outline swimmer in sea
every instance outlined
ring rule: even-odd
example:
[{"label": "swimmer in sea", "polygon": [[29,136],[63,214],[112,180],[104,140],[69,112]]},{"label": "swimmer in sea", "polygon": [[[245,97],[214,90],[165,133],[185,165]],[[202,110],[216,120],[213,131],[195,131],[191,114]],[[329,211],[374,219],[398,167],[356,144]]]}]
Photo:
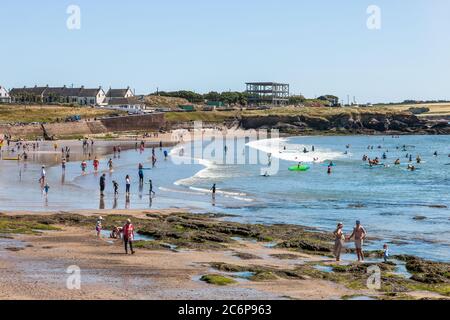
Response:
[{"label": "swimmer in sea", "polygon": [[418,155],[416,159],[416,161],[419,165],[422,161],[422,160],[420,156]]},{"label": "swimmer in sea", "polygon": [[400,165],[401,164],[400,159],[398,159],[395,161],[395,165]]}]

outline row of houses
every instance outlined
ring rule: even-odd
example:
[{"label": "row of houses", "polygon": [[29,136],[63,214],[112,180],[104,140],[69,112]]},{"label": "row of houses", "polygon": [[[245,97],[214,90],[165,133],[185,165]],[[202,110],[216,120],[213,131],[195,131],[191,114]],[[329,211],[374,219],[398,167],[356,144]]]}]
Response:
[{"label": "row of houses", "polygon": [[135,96],[135,93],[129,87],[122,89],[116,89],[110,88],[106,93],[101,87],[97,88],[85,88],[84,86],[76,88],[72,87],[51,87],[47,86],[43,87],[32,87],[14,88],[9,91],[0,85],[0,103],[26,104],[31,103],[56,104],[74,104],[82,106],[87,106],[106,107],[121,110],[128,110],[132,112],[137,112],[145,110],[145,104],[142,100]]}]

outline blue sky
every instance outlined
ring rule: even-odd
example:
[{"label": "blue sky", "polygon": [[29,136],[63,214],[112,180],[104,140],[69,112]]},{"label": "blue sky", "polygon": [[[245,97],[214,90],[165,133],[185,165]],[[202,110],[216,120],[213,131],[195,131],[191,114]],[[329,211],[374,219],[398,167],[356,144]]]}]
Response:
[{"label": "blue sky", "polygon": [[[236,90],[244,91],[246,81],[277,81],[290,83],[292,93],[301,93],[309,97],[325,94],[335,94],[345,100],[348,94],[362,102],[401,101],[405,99],[450,99],[450,2],[446,0],[276,0],[220,0],[130,0],[126,1],[98,0],[43,0],[39,1],[19,0],[0,0],[0,84],[8,87],[42,85],[76,85],[112,87],[132,86],[139,93],[154,92],[158,86],[161,90],[189,89],[200,92]],[[369,30],[366,26],[368,5],[379,5],[382,15],[381,30]],[[74,4],[81,8],[81,30],[67,30],[67,7]]]}]

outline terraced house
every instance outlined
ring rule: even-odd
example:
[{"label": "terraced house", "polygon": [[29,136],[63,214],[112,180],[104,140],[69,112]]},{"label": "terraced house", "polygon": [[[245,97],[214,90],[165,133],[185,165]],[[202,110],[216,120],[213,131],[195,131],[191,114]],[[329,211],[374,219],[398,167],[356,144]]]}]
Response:
[{"label": "terraced house", "polygon": [[125,88],[127,89],[114,89],[110,88],[106,95],[106,99],[108,103],[112,100],[117,99],[122,99],[131,98],[135,96],[134,92],[130,89],[130,87]]},{"label": "terraced house", "polygon": [[45,103],[49,104],[56,103],[63,103],[94,106],[99,105],[104,105],[106,99],[106,95],[104,91],[101,87],[93,89],[85,88],[83,86],[79,88],[65,87],[39,87],[35,86],[30,88],[25,87],[23,88],[13,88],[10,93],[12,102],[17,103]]}]

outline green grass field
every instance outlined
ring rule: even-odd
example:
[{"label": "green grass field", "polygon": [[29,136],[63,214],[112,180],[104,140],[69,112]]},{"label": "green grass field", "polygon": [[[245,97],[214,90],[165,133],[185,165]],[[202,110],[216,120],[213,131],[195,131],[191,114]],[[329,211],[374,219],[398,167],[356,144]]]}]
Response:
[{"label": "green grass field", "polygon": [[391,105],[383,106],[388,109],[392,109],[398,111],[405,111],[411,108],[415,108],[426,107],[430,109],[430,111],[426,113],[420,115],[418,115],[422,117],[431,116],[450,116],[450,103],[438,103],[434,104],[422,104],[400,105]]}]

